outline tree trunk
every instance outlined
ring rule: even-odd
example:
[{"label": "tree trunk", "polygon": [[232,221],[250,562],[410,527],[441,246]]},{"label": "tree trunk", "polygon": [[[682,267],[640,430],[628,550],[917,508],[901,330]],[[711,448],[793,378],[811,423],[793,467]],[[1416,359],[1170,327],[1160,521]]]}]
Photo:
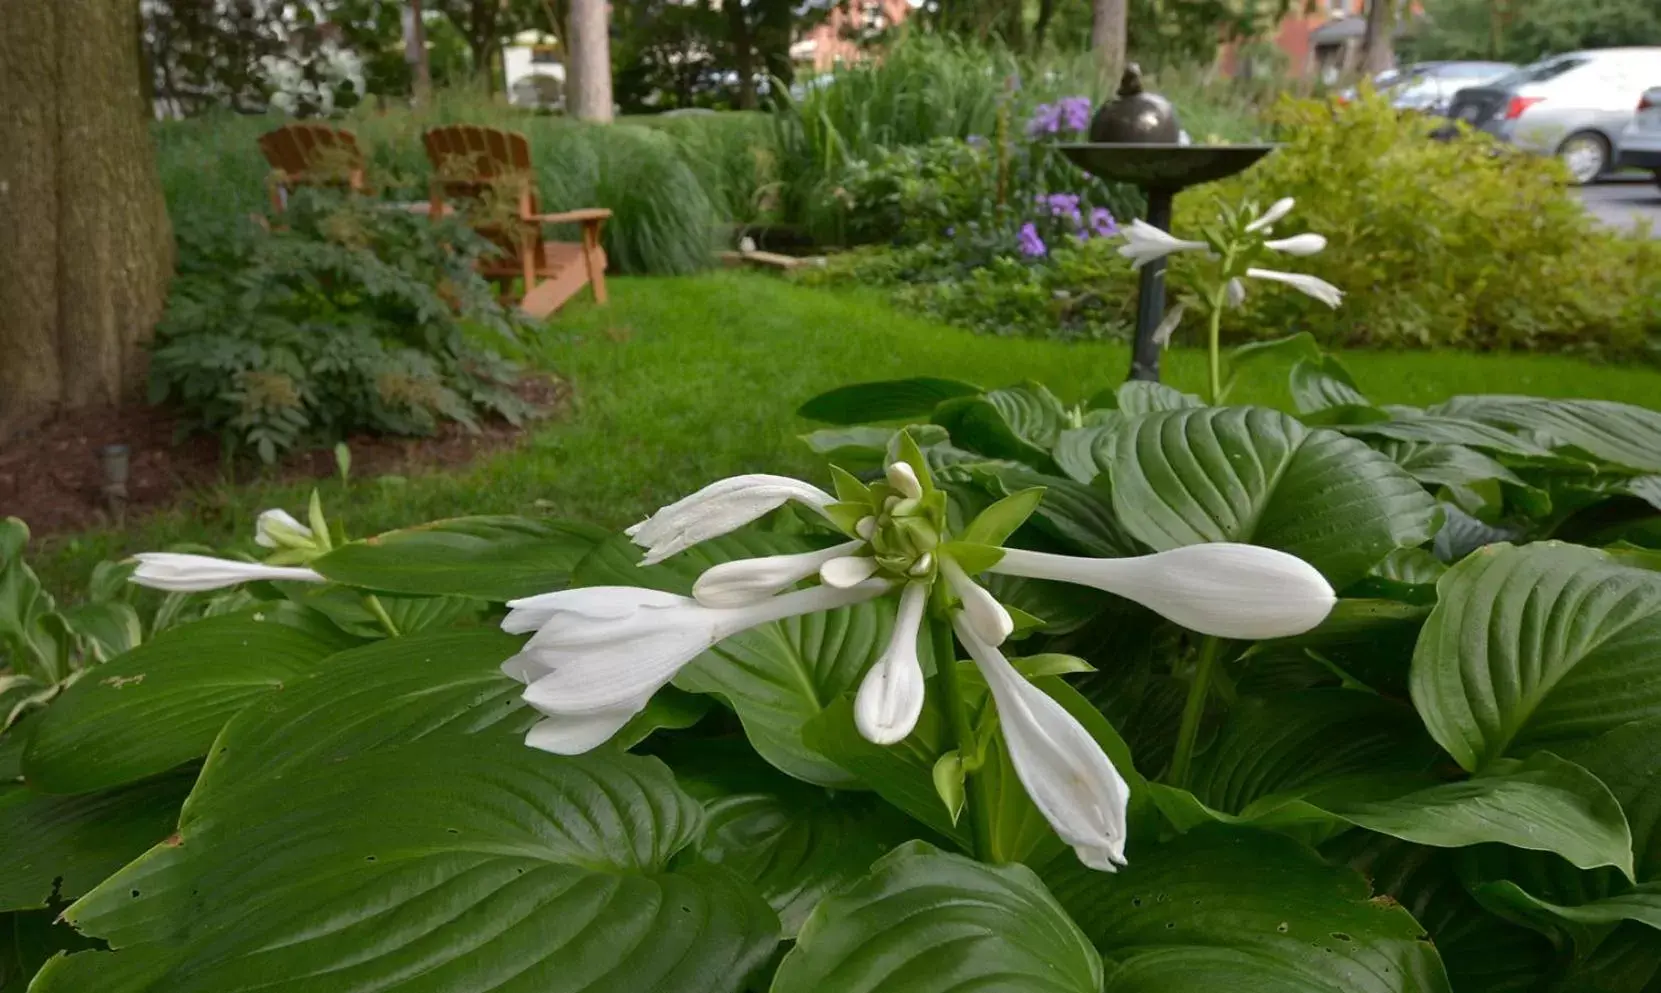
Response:
[{"label": "tree trunk", "polygon": [[412,102],[419,107],[430,102],[432,86],[430,54],[427,50],[423,5],[422,0],[411,0],[405,10],[405,60],[411,67],[412,90]]},{"label": "tree trunk", "polygon": [[1361,56],[1361,67],[1364,77],[1370,79],[1394,65],[1393,36],[1395,0],[1369,0]]},{"label": "tree trunk", "polygon": [[1040,0],[1039,9],[1033,31],[1033,54],[1041,54],[1044,47],[1049,26],[1055,12],[1056,0]]},{"label": "tree trunk", "polygon": [[1127,29],[1127,0],[1092,0],[1093,15],[1091,35],[1091,49],[1095,55],[1100,85],[1108,94],[1116,89],[1125,64]]},{"label": "tree trunk", "polygon": [[579,120],[609,123],[613,118],[612,85],[605,0],[571,0],[569,19],[568,99],[570,104],[569,112]]},{"label": "tree trunk", "polygon": [[736,108],[743,110],[754,109],[756,105],[756,89],[754,79],[754,51],[747,14],[743,5],[737,0],[730,0],[724,5],[728,13],[730,43],[732,47],[734,67],[739,77]]},{"label": "tree trunk", "polygon": [[140,88],[141,63],[134,43],[138,5],[130,0],[9,0],[0,23],[0,187],[0,440],[33,425],[57,410],[115,404],[136,394],[144,376],[144,346],[162,312],[172,260],[171,236]]}]

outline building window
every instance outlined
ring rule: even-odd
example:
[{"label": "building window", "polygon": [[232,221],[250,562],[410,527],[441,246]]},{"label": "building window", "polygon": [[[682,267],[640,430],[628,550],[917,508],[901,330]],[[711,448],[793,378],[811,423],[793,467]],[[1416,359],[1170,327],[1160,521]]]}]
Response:
[{"label": "building window", "polygon": [[559,64],[558,47],[550,45],[537,45],[532,48],[531,59],[532,64]]}]

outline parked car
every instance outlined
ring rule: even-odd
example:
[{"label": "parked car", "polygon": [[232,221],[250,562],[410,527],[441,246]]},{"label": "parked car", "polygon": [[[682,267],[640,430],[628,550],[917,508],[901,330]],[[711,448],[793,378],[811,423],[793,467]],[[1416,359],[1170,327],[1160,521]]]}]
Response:
[{"label": "parked car", "polygon": [[1657,85],[1645,91],[1638,102],[1634,119],[1621,136],[1619,164],[1624,167],[1650,169],[1658,184],[1661,184],[1661,85]]},{"label": "parked car", "polygon": [[[1511,63],[1470,61],[1440,61],[1415,63],[1380,73],[1373,80],[1374,87],[1398,109],[1436,115],[1444,114],[1457,91],[1466,87],[1486,84],[1516,70],[1517,66]],[[1352,99],[1356,92],[1352,89],[1342,94],[1341,99]]]},{"label": "parked car", "polygon": [[1486,84],[1459,90],[1448,109],[1448,116],[1492,134],[1523,149],[1560,158],[1577,183],[1591,183],[1617,163],[1623,132],[1632,121],[1640,94],[1661,79],[1661,46],[1580,51],[1548,58]]}]

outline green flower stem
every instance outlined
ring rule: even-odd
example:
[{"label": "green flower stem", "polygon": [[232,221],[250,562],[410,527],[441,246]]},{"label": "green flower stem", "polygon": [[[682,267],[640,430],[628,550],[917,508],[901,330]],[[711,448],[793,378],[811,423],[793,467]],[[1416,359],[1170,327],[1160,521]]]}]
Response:
[{"label": "green flower stem", "polygon": [[1220,327],[1222,312],[1226,305],[1228,284],[1232,278],[1231,272],[1234,264],[1234,253],[1232,249],[1224,254],[1221,266],[1221,279],[1209,299],[1210,309],[1208,331],[1209,369],[1209,389],[1208,404],[1215,405],[1221,403],[1223,398],[1221,366]]},{"label": "green flower stem", "polygon": [[1186,787],[1199,730],[1209,692],[1213,670],[1221,647],[1221,639],[1208,635],[1203,641],[1195,674],[1190,686],[1181,720],[1169,777],[1173,786]]},{"label": "green flower stem", "polygon": [[[950,727],[958,753],[967,763],[974,753],[974,732],[957,673],[955,640],[949,621],[937,615],[932,621],[933,654],[936,665],[938,686],[947,711]],[[976,772],[965,772],[964,805],[971,824],[973,854],[977,859],[988,860],[992,858],[991,813],[984,795],[976,786]]]},{"label": "green flower stem", "polygon": [[401,633],[375,594],[363,594],[362,600],[367,609],[372,613],[383,628],[391,637],[400,637]]}]

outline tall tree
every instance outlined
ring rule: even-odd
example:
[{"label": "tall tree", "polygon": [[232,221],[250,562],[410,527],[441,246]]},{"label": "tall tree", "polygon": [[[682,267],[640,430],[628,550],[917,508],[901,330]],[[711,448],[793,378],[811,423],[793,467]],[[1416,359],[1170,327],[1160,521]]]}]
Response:
[{"label": "tall tree", "polygon": [[1393,67],[1395,60],[1393,45],[1395,0],[1368,0],[1365,27],[1361,51],[1361,71],[1366,77],[1371,78],[1384,71]]},{"label": "tall tree", "polygon": [[1128,8],[1126,0],[1093,0],[1093,11],[1091,37],[1091,49],[1094,54],[1102,86],[1110,90],[1117,83],[1125,63],[1128,22]]},{"label": "tall tree", "polygon": [[607,6],[604,0],[570,0],[568,17],[567,72],[567,110],[579,120],[609,122],[613,119],[613,105]]},{"label": "tall tree", "polygon": [[171,236],[148,126],[153,111],[142,100],[137,4],[129,0],[8,0],[0,25],[0,201],[0,440],[37,422],[56,410],[115,404],[134,392],[143,378],[143,347],[160,315],[171,268]]},{"label": "tall tree", "polygon": [[426,33],[422,0],[410,0],[403,16],[405,27],[405,60],[410,68],[414,101],[418,105],[427,103],[430,99],[432,90],[432,79],[430,58],[427,49]]}]

